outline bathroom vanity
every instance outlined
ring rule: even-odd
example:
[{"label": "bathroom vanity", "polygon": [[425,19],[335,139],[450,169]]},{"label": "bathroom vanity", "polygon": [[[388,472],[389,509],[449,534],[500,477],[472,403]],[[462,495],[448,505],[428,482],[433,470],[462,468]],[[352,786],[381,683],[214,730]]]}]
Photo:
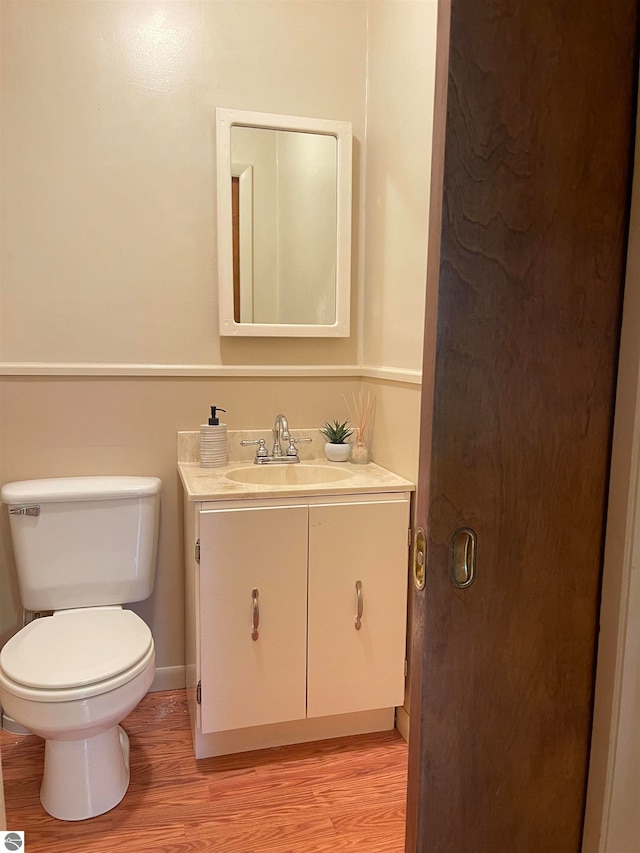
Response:
[{"label": "bathroom vanity", "polygon": [[233,462],[224,468],[202,469],[196,461],[178,463],[184,491],[186,576],[187,693],[195,750],[198,758],[258,748],[393,728],[395,709],[404,699],[408,546],[411,483],[374,464],[361,466],[310,459],[296,465],[264,470],[250,462]]}]

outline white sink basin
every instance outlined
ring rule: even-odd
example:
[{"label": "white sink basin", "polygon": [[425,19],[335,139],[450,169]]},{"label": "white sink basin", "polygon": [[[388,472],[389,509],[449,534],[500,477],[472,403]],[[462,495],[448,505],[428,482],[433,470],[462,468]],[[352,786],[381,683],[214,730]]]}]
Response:
[{"label": "white sink basin", "polygon": [[227,472],[225,476],[232,481],[247,484],[257,484],[279,486],[308,485],[337,482],[349,479],[352,475],[350,471],[321,465],[283,464],[271,464],[233,469]]}]

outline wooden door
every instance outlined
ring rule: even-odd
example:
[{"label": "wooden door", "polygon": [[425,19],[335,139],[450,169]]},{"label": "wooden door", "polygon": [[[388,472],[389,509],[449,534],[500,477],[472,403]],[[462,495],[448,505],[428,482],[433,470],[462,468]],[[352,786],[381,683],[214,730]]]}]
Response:
[{"label": "wooden door", "polygon": [[[441,212],[441,227],[430,242],[430,274],[438,277],[435,377],[425,376],[418,520],[427,530],[426,588],[415,597],[407,850],[431,853],[576,853],[580,850],[592,709],[593,675],[625,245],[635,98],[637,11],[635,0],[444,0],[439,5],[440,44],[432,214]],[[475,581],[463,590],[451,585],[452,534],[465,526],[477,533]],[[427,317],[425,363],[431,365],[433,332]]]},{"label": "wooden door", "polygon": [[[408,547],[409,503],[407,495],[398,494],[379,500],[309,506],[308,686],[307,715],[314,717],[401,706],[404,698],[404,667],[406,640],[406,574]],[[360,628],[355,627],[360,603]]]},{"label": "wooden door", "polygon": [[[201,512],[200,521],[201,560],[200,565],[200,592],[201,730],[205,733],[262,725],[304,718],[306,697],[307,513],[307,506],[233,509]],[[257,636],[253,637],[255,613]]]}]

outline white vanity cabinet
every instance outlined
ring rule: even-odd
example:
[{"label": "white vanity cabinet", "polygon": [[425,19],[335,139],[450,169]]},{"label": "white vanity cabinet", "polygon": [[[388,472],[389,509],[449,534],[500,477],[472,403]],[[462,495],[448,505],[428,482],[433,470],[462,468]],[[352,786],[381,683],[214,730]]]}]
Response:
[{"label": "white vanity cabinet", "polygon": [[406,637],[406,614],[409,508],[408,497],[382,496],[374,500],[309,506],[308,629],[307,713],[310,718],[402,705],[404,697],[404,668]]},{"label": "white vanity cabinet", "polygon": [[409,492],[380,493],[234,500],[185,500],[187,689],[197,758],[258,748],[393,728],[395,707],[404,700],[409,509]]},{"label": "white vanity cabinet", "polygon": [[221,731],[305,718],[306,708],[307,579],[307,506],[215,509],[200,511],[200,725],[203,732]]}]

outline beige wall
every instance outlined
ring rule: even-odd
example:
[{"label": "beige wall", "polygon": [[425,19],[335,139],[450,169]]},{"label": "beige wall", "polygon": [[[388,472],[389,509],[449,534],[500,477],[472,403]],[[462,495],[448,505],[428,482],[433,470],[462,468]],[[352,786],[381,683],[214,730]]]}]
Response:
[{"label": "beige wall", "polygon": [[[422,365],[429,202],[429,180],[431,165],[437,0],[399,3],[378,1],[371,4],[369,18],[367,128],[366,141],[364,291],[361,303],[363,322],[361,360],[372,368],[389,367],[420,373]],[[418,474],[421,386],[368,379],[365,384],[378,399],[372,452],[377,461],[416,482]],[[412,612],[413,584],[408,580],[409,616]],[[404,708],[410,707],[410,684],[408,680]],[[405,725],[400,715],[398,723],[402,731]],[[410,658],[410,642],[406,654]]]},{"label": "beige wall", "polygon": [[[184,660],[183,637],[183,586],[181,530],[181,489],[176,468],[176,431],[197,429],[213,402],[229,410],[225,418],[230,429],[269,428],[274,415],[281,410],[285,411],[292,426],[318,427],[330,412],[342,412],[345,408],[341,393],[349,394],[360,385],[356,380],[219,379],[191,378],[38,378],[26,379],[8,379],[4,381],[0,433],[3,439],[2,481],[68,475],[121,473],[159,476],[163,482],[159,554],[154,596],[134,608],[151,624],[157,648],[158,667],[182,666]],[[20,606],[8,539],[8,519],[5,511],[0,517],[3,535],[3,619],[0,641],[5,641],[15,629]]]},{"label": "beige wall", "polygon": [[428,220],[437,1],[387,3],[382,0],[371,4],[369,26],[369,63],[366,150],[366,226],[363,356],[365,365],[381,365],[420,370],[422,363],[422,324],[425,300],[427,224]]},{"label": "beige wall", "polygon": [[[348,416],[342,395],[364,386],[377,394],[374,459],[412,479],[417,473],[422,326],[427,210],[435,0],[362,2],[346,0],[213,0],[209,2],[2,0],[2,241],[0,309],[0,480],[95,473],[154,474],[164,481],[157,585],[151,600],[135,607],[152,626],[161,669],[183,664],[182,576],[180,490],[176,470],[176,431],[197,428],[213,403],[227,408],[229,428],[266,428],[281,409],[293,427],[318,427],[324,420]],[[352,121],[354,137],[353,335],[345,340],[220,340],[217,333],[214,122],[216,106]],[[0,518],[0,644],[18,627],[21,619],[5,511]]]},{"label": "beige wall", "polygon": [[204,364],[235,363],[291,363],[355,363],[357,338],[295,342],[257,341],[249,348],[234,340],[219,341],[217,330],[215,184],[215,106],[351,121],[355,138],[354,275],[358,281],[360,155],[364,139],[367,3],[260,0],[194,2],[37,0],[3,0],[2,7],[2,153],[4,206],[3,241],[11,249],[3,261],[2,314],[12,319],[2,333],[2,361]]}]

